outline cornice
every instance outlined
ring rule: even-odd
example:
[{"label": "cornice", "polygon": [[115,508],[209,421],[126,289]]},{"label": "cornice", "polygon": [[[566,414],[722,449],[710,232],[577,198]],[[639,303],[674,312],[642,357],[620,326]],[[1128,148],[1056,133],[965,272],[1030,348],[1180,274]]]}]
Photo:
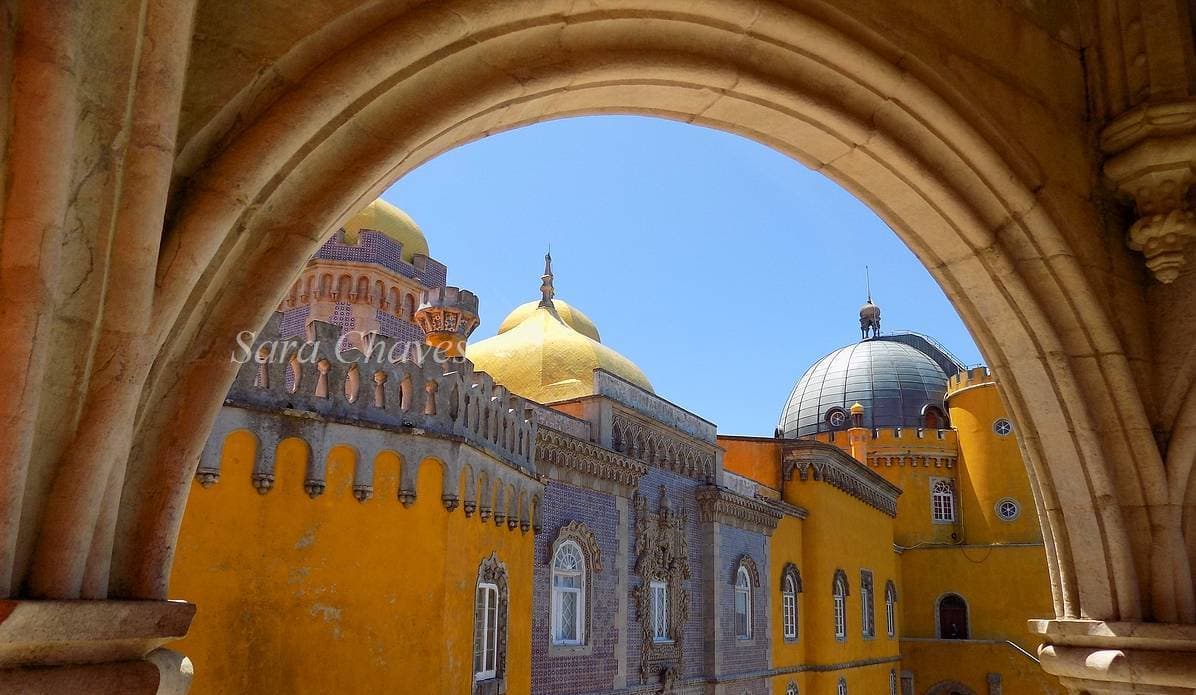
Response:
[{"label": "cornice", "polygon": [[640,477],[647,471],[647,466],[632,458],[547,427],[538,427],[536,441],[536,460],[538,464],[568,470],[587,478],[606,481],[621,487],[632,488],[638,485]]},{"label": "cornice", "polygon": [[783,480],[791,481],[795,470],[802,481],[812,480],[827,483],[892,517],[896,517],[896,501],[902,490],[867,468],[835,446],[811,440],[786,440],[784,447],[782,468]]},{"label": "cornice", "polygon": [[698,487],[695,494],[698,504],[701,522],[716,522],[723,523],[747,530],[769,535],[774,531],[784,514],[765,502],[744,497],[726,488],[715,485],[706,485]]}]

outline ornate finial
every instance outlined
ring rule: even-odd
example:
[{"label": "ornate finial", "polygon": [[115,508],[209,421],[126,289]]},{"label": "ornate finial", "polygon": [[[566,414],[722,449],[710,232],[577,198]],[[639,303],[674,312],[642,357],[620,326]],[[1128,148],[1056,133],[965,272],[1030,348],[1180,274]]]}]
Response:
[{"label": "ornate finial", "polygon": [[552,260],[550,251],[545,254],[545,266],[544,273],[541,277],[542,281],[541,288],[542,298],[540,304],[541,307],[552,307],[552,300],[554,296],[553,275],[551,265]]},{"label": "ornate finial", "polygon": [[868,265],[865,265],[867,302],[861,307],[859,314],[862,339],[868,339],[871,330],[871,337],[878,337],[880,334],[880,309],[872,301],[870,289],[870,277]]}]

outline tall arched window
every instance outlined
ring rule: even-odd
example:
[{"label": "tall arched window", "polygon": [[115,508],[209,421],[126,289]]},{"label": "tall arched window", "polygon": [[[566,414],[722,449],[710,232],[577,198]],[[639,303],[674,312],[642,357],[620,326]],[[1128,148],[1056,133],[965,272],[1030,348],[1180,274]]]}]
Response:
[{"label": "tall arched window", "polygon": [[798,695],[798,688],[795,682],[791,681],[788,685],[786,689],[786,695]]},{"label": "tall arched window", "polygon": [[866,638],[871,638],[875,636],[874,588],[873,576],[871,571],[861,569],[861,589],[860,594],[862,635]]},{"label": "tall arched window", "polygon": [[885,593],[886,625],[887,636],[891,639],[895,637],[896,633],[896,619],[895,606],[897,599],[895,585],[891,580],[886,582]]},{"label": "tall arched window", "polygon": [[848,691],[847,684],[845,678],[840,678],[837,688],[837,695],[848,695]]},{"label": "tall arched window", "polygon": [[955,505],[953,483],[949,478],[931,478],[932,494],[932,521],[940,523],[955,522]]},{"label": "tall arched window", "polygon": [[583,644],[585,632],[585,560],[579,545],[572,541],[567,541],[559,546],[553,559],[552,570],[552,590],[551,613],[552,639],[554,644],[569,645]]},{"label": "tall arched window", "polygon": [[895,670],[891,670],[889,676],[889,695],[898,695],[898,682],[897,675]]},{"label": "tall arched window", "polygon": [[786,575],[783,580],[782,593],[782,611],[783,637],[787,640],[796,640],[798,635],[797,620],[797,588],[795,578],[791,575]]},{"label": "tall arched window", "polygon": [[751,639],[752,625],[751,615],[752,611],[751,578],[746,567],[740,566],[737,573],[735,588],[735,608],[737,637],[741,639]]},{"label": "tall arched window", "polygon": [[848,594],[848,585],[846,575],[842,570],[837,570],[834,578],[833,595],[834,622],[835,638],[843,642],[846,638],[846,598]]},{"label": "tall arched window", "polygon": [[507,576],[505,567],[493,553],[480,564],[475,591],[474,638],[473,637],[474,684],[471,692],[475,695],[494,695],[505,689],[505,659],[507,639],[506,631],[508,592]]},{"label": "tall arched window", "polygon": [[969,639],[967,605],[964,599],[956,594],[945,594],[939,599],[938,608],[939,639]]}]

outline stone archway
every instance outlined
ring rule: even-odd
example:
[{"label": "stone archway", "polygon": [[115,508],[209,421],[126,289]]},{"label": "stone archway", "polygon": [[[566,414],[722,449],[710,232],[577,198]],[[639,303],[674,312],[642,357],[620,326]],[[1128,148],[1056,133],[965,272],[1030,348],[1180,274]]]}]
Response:
[{"label": "stone archway", "polygon": [[[90,216],[131,232],[114,236],[104,276],[119,275],[87,334],[89,348],[67,366],[85,375],[75,427],[48,435],[22,410],[5,410],[12,461],[0,483],[12,505],[0,524],[4,587],[42,598],[165,598],[174,541],[199,451],[234,370],[227,357],[237,330],[260,325],[319,241],[389,184],[434,155],[491,132],[580,113],[637,113],[698,123],[754,138],[828,175],[874,208],[926,264],[962,316],[1001,381],[1003,397],[1016,421],[1043,520],[1057,617],[1115,622],[1196,622],[1196,608],[1180,513],[1191,464],[1165,468],[1147,416],[1151,409],[1136,361],[1149,326],[1114,314],[1121,306],[1145,303],[1137,284],[1104,280],[1134,273],[1126,251],[1110,255],[1099,240],[1105,221],[1082,197],[1092,187],[1085,140],[1041,117],[1032,124],[1045,132],[1016,132],[973,88],[950,81],[948,69],[924,61],[925,47],[896,43],[850,12],[763,0],[704,3],[634,0],[597,8],[565,1],[494,3],[458,0],[427,7],[351,4],[273,59],[269,71],[190,124],[182,85],[192,25],[179,7],[146,9],[131,39],[126,117],[133,143],[124,169],[141,187],[114,186],[117,205],[69,199],[69,178],[41,168],[51,193],[27,194],[16,176],[8,210],[48,207],[40,218],[5,217],[5,240],[22,231],[54,241],[53,213],[86,205]],[[22,47],[56,45],[49,60],[35,52],[13,69],[52,72],[44,98],[25,101],[14,119],[9,159],[21,162],[45,134],[28,125],[36,115],[70,124],[76,113],[55,107],[76,97],[75,59],[86,50],[83,10],[33,7],[22,14]],[[26,300],[5,349],[11,365],[47,346],[51,330],[28,331],[54,310]],[[67,391],[40,357],[10,379],[23,393]],[[1032,144],[1054,139],[1059,150],[1040,154]],[[160,253],[139,256],[162,234]],[[75,28],[72,41],[57,41],[62,27]],[[1057,636],[1073,628],[1041,625]]]}]

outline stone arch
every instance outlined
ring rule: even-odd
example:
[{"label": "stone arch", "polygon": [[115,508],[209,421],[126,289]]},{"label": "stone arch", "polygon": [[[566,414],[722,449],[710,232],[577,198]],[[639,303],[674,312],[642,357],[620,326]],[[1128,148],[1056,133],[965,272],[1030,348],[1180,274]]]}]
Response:
[{"label": "stone arch", "polygon": [[[185,247],[195,261],[162,274],[162,295],[154,316],[162,346],[145,399],[163,405],[142,419],[127,488],[138,492],[123,512],[113,574],[117,595],[163,596],[190,472],[203,436],[166,436],[171,421],[210,422],[231,372],[215,358],[196,361],[194,352],[223,354],[229,327],[260,322],[270,307],[244,301],[238,290],[255,267],[287,268],[261,280],[275,297],[323,238],[395,179],[432,156],[487,133],[555,117],[598,112],[640,113],[687,120],[753,137],[825,173],[872,206],[916,252],[955,304],[1001,381],[1002,392],[1016,422],[1042,514],[1058,615],[1128,620],[1143,617],[1143,598],[1154,599],[1157,615],[1175,614],[1171,590],[1150,592],[1137,578],[1150,576],[1156,587],[1174,587],[1187,562],[1170,546],[1152,555],[1129,544],[1129,529],[1149,533],[1147,520],[1122,512],[1142,500],[1151,511],[1166,500],[1162,465],[1138,398],[1113,385],[1134,382],[1110,322],[1059,227],[1094,223],[1094,219],[1068,219],[1027,156],[966,107],[958,91],[913,59],[894,66],[891,46],[859,25],[844,26],[770,2],[757,3],[750,33],[738,5],[634,2],[612,9],[571,9],[568,40],[545,48],[561,27],[562,11],[528,5],[516,10],[461,0],[450,14],[412,12],[365,31],[356,45],[319,35],[304,43],[305,56],[285,56],[282,62],[295,65],[324,49],[328,57],[287,87],[286,99],[237,99],[228,109],[247,109],[235,130],[189,146],[190,181],[164,245],[163,258],[177,258]],[[160,376],[193,369],[219,374],[174,394]],[[466,66],[509,63],[531,70],[516,81],[501,70],[480,72]],[[1108,572],[1076,572],[1075,556],[1101,557]],[[1090,359],[1098,368],[1075,371],[1066,357]],[[312,230],[307,243],[280,244],[299,230]],[[334,96],[315,88],[332,80],[341,91]],[[558,51],[557,60],[530,59],[543,50]],[[1139,474],[1111,478],[1119,463]],[[1152,514],[1151,520],[1171,529],[1177,522]],[[670,48],[679,41],[692,48],[684,54]],[[179,462],[163,475],[159,461]],[[1059,433],[1046,448],[1041,433]]]},{"label": "stone arch", "polygon": [[739,558],[733,565],[730,578],[730,584],[735,585],[737,581],[740,568],[746,569],[751,580],[752,587],[760,587],[760,573],[756,562],[750,554],[743,554]]},{"label": "stone arch", "polygon": [[792,577],[796,593],[802,593],[804,589],[801,578],[800,571],[793,562],[787,562],[782,569],[780,576],[780,588],[783,593],[786,587],[786,580]]}]

